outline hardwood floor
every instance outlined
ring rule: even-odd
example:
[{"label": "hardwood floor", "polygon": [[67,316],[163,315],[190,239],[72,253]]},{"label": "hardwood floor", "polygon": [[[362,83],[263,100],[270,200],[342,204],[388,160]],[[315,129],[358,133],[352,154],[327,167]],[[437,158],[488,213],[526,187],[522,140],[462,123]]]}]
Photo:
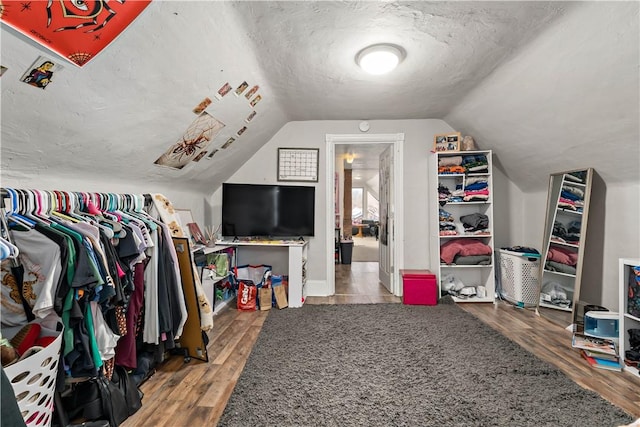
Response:
[{"label": "hardwood floor", "polygon": [[[123,423],[122,427],[145,426],[171,427],[186,426],[216,426],[269,311],[241,312],[229,307],[215,317],[208,347],[209,363],[193,360],[189,363],[184,363],[183,358],[176,356],[161,365],[156,373],[140,387],[144,393],[143,406],[138,412]],[[587,365],[576,350],[571,348],[569,332],[537,315],[533,310],[519,309],[501,302],[497,304],[460,304],[459,306],[540,358],[554,365],[581,386],[599,393],[602,397],[634,416],[640,418],[640,379],[630,374],[594,369]],[[349,265],[336,264],[336,295],[329,297],[309,297],[305,304],[340,304],[401,303],[400,298],[390,295],[377,279],[377,263],[353,263]]]}]

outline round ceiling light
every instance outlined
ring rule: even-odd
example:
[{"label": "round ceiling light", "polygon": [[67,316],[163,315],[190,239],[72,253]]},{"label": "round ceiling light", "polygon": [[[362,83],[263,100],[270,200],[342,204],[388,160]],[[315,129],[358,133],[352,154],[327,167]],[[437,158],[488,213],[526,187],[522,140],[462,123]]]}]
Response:
[{"label": "round ceiling light", "polygon": [[376,44],[368,47],[360,51],[356,57],[356,63],[366,72],[370,74],[377,75],[385,74],[395,69],[403,58],[404,54],[403,50],[398,46],[387,44]]}]

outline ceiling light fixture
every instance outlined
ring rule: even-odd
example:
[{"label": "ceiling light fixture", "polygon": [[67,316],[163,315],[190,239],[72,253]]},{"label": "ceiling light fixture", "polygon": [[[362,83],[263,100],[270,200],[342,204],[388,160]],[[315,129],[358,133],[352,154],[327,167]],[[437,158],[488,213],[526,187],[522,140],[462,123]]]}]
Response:
[{"label": "ceiling light fixture", "polygon": [[354,155],[352,154],[348,154],[346,157],[346,161],[348,164],[352,164],[354,160]]},{"label": "ceiling light fixture", "polygon": [[385,74],[395,69],[400,62],[404,59],[404,50],[399,46],[388,44],[377,44],[365,48],[356,55],[356,63],[366,72],[370,74],[377,75]]}]

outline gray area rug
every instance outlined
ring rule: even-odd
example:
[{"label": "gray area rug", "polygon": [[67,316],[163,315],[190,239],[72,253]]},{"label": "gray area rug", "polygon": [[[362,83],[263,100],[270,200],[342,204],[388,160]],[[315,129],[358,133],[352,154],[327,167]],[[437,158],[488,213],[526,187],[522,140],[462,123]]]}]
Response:
[{"label": "gray area rug", "polygon": [[537,358],[455,305],[409,306],[398,304],[370,305],[306,305],[299,309],[271,310],[219,423],[220,426],[586,426],[611,427],[632,422],[632,417],[592,392],[581,388],[558,370]]}]

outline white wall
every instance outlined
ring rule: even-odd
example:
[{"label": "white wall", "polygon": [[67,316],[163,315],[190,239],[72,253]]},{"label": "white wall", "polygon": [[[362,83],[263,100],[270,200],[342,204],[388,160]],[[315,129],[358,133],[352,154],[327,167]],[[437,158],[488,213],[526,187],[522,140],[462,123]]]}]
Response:
[{"label": "white wall", "polygon": [[[325,173],[326,151],[325,135],[330,134],[362,134],[358,129],[358,121],[307,121],[288,123],[244,165],[228,181],[238,183],[269,184],[277,184],[277,147],[320,148],[320,174],[318,183],[314,184],[316,188],[316,203],[315,236],[310,239],[308,270],[309,282],[326,282],[326,267],[327,251],[333,252],[333,248],[326,248],[326,225],[327,215],[334,216],[330,206],[326,206],[326,191],[333,191],[333,184],[328,188]],[[404,222],[405,238],[403,243],[405,256],[404,263],[405,268],[429,268],[429,224],[428,201],[428,161],[434,134],[452,131],[451,127],[441,120],[371,120],[369,134],[398,133],[405,133],[403,178],[404,182]],[[209,199],[207,208],[214,223],[220,223],[221,193],[219,188]]]},{"label": "white wall", "polygon": [[1,183],[2,187],[21,189],[33,189],[90,192],[117,193],[147,194],[160,193],[167,197],[176,209],[190,209],[195,220],[203,231],[206,224],[204,221],[205,195],[201,193],[180,188],[164,185],[139,182],[127,182],[111,179],[88,178],[84,176],[80,178],[73,178],[61,176],[50,176],[36,175],[36,176],[17,178],[7,178],[3,176]]}]

